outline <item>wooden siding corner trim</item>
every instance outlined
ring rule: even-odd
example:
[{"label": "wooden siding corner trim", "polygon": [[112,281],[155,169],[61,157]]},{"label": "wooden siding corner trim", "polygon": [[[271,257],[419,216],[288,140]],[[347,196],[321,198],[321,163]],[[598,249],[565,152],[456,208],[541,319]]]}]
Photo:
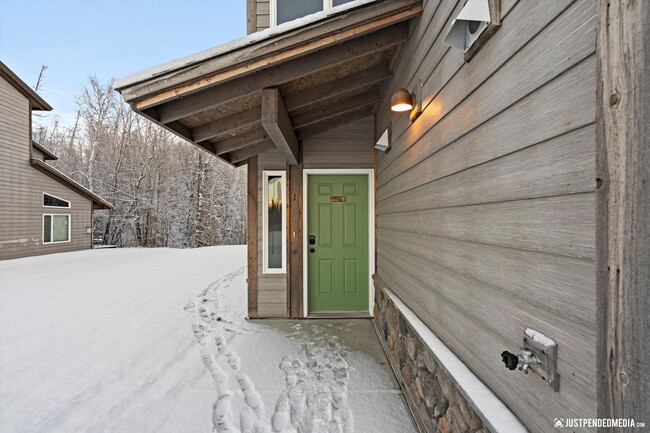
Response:
[{"label": "wooden siding corner trim", "polygon": [[247,252],[248,274],[248,318],[258,318],[258,157],[254,156],[248,160],[247,175]]},{"label": "wooden siding corner trim", "polygon": [[287,196],[289,208],[289,216],[287,236],[289,237],[288,244],[288,260],[287,285],[288,307],[288,316],[293,319],[302,317],[303,305],[303,230],[302,222],[303,206],[303,178],[302,145],[300,145],[299,165],[291,165],[287,162],[287,173],[289,178],[287,182],[288,190]]},{"label": "wooden siding corner trim", "polygon": [[255,33],[257,30],[257,13],[256,9],[257,5],[257,0],[246,0],[246,4],[247,26],[247,34]]},{"label": "wooden siding corner trim", "polygon": [[[650,337],[650,322],[647,318],[650,305],[650,174],[650,125],[646,119],[650,110],[650,65],[648,53],[650,49],[650,3],[646,1],[622,2],[599,0],[598,5],[598,27],[597,46],[598,68],[597,127],[596,257],[598,338],[597,343],[597,418],[622,418],[650,422],[650,358],[646,344]],[[623,431],[612,427],[599,427],[598,432]]]}]

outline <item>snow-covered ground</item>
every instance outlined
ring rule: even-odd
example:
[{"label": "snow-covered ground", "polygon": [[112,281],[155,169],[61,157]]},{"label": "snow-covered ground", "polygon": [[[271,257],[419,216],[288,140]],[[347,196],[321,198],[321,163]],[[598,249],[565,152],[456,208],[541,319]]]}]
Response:
[{"label": "snow-covered ground", "polygon": [[371,342],[373,335],[359,335],[360,330],[369,329],[364,321],[246,321],[245,248],[237,246],[182,250],[160,249],[109,249],[60,254],[0,262],[0,433],[78,432],[177,432],[270,432],[331,433],[368,432],[409,433],[415,431],[398,388],[381,359],[355,346],[355,337]]}]

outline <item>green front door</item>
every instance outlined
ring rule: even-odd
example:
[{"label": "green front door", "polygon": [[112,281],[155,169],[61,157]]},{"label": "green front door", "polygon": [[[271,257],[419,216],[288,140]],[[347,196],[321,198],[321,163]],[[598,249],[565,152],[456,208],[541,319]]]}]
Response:
[{"label": "green front door", "polygon": [[367,175],[308,175],[307,205],[308,217],[306,234],[307,238],[308,274],[308,307],[311,312],[368,311],[369,305],[369,196]]}]

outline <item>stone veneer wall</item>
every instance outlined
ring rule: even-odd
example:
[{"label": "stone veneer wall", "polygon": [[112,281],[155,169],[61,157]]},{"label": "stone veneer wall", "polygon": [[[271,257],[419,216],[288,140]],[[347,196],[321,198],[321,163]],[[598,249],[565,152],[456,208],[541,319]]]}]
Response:
[{"label": "stone veneer wall", "polygon": [[422,342],[412,327],[402,316],[392,301],[381,288],[376,285],[375,296],[375,325],[391,353],[394,364],[398,366],[404,383],[420,417],[428,432],[433,433],[488,433],[488,429],[458,390],[446,371],[439,366],[431,352]]}]

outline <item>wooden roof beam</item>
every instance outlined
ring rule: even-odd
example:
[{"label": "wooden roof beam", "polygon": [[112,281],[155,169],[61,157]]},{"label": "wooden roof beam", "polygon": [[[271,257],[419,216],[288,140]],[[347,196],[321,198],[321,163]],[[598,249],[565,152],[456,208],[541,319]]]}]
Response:
[{"label": "wooden roof beam", "polygon": [[204,141],[246,126],[249,126],[260,121],[261,109],[259,105],[250,109],[224,117],[215,121],[196,127],[191,130],[191,134],[194,140],[198,142]]},{"label": "wooden roof beam", "polygon": [[159,125],[170,132],[187,141],[201,148],[222,161],[228,164],[232,165],[230,161],[225,157],[220,156],[215,153],[212,143],[206,141],[197,143],[193,138],[190,130],[178,122],[172,122],[168,124],[164,124],[157,120],[157,114],[155,109],[149,109],[139,113],[151,121]]},{"label": "wooden roof beam", "polygon": [[323,83],[309,88],[292,95],[286,96],[284,99],[285,106],[289,112],[342,94],[350,92],[362,87],[382,82],[392,77],[386,62],[373,67],[348,75],[344,77]]},{"label": "wooden roof beam", "polygon": [[215,154],[221,155],[244,148],[252,144],[257,143],[263,140],[268,139],[268,135],[264,129],[260,128],[252,131],[230,137],[219,142],[212,144]]},{"label": "wooden roof beam", "polygon": [[381,99],[380,93],[376,90],[362,94],[355,95],[309,112],[291,117],[295,129],[303,128],[314,123],[318,123],[330,118],[339,116],[345,113],[364,107]]},{"label": "wooden roof beam", "polygon": [[276,146],[284,155],[289,165],[298,165],[299,161],[299,144],[291,122],[279,92],[278,88],[269,88],[262,91],[262,125]]},{"label": "wooden roof beam", "polygon": [[[408,22],[402,22],[397,24],[337,45],[326,48],[317,53],[264,69],[255,74],[233,79],[221,85],[210,87],[202,91],[188,95],[182,98],[173,100],[157,107],[158,120],[165,124],[182,118],[217,106],[227,102],[269,87],[275,87],[279,85],[355,59],[374,52],[380,51],[404,42],[408,37]],[[151,102],[144,100],[136,103],[137,109],[142,109],[147,106],[151,106]]]},{"label": "wooden roof beam", "polygon": [[340,126],[346,125],[350,123],[373,115],[376,103],[371,103],[367,105],[356,109],[352,111],[341,114],[296,130],[296,133],[299,139],[307,138]]},{"label": "wooden roof beam", "polygon": [[231,154],[230,155],[230,159],[232,163],[236,165],[241,162],[247,160],[252,157],[273,149],[275,148],[275,145],[271,139],[268,139],[252,145]]}]

